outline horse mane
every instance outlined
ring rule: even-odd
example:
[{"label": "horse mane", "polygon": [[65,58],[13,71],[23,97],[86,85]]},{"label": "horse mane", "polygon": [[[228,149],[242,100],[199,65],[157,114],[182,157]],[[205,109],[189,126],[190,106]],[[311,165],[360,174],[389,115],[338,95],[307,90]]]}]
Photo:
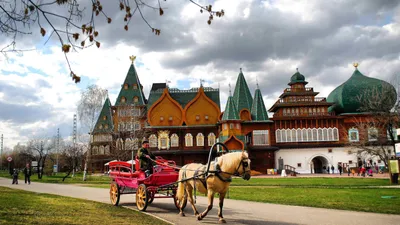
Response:
[{"label": "horse mane", "polygon": [[242,152],[242,151],[240,152],[236,152],[228,153],[223,155],[218,158],[218,163],[222,170],[225,171],[233,173],[237,168],[238,165],[241,161],[243,157],[248,158],[248,153],[246,152]]}]

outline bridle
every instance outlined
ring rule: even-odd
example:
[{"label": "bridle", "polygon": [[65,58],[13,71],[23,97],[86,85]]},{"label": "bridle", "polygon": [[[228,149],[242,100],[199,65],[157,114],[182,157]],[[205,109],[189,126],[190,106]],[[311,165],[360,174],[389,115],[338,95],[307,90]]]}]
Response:
[{"label": "bridle", "polygon": [[[246,170],[246,169],[248,166],[248,162],[244,160],[249,160],[249,158],[242,158],[241,161],[233,174],[234,176],[238,176],[244,178],[245,174],[250,171],[250,169]],[[243,172],[241,175],[239,172],[240,166],[244,167],[243,168]]]}]

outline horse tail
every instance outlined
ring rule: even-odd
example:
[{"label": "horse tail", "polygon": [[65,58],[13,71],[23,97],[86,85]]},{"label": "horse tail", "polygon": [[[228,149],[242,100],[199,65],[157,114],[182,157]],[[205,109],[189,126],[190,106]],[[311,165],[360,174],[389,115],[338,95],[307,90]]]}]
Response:
[{"label": "horse tail", "polygon": [[[185,186],[184,182],[179,182],[178,184],[177,193],[176,191],[176,196],[179,201],[182,201],[184,197],[185,187]],[[186,178],[186,166],[182,167],[179,173],[179,176],[178,181],[180,181]]]}]

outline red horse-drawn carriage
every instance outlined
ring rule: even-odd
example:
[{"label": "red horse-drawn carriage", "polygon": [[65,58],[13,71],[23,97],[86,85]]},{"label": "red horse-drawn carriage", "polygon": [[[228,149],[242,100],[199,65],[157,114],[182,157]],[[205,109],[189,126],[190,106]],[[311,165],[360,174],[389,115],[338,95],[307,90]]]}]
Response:
[{"label": "red horse-drawn carriage", "polygon": [[[118,206],[121,194],[136,194],[136,202],[137,208],[141,211],[145,211],[148,205],[152,203],[155,198],[172,198],[176,207],[179,208],[176,197],[177,182],[179,174],[174,161],[166,160],[160,157],[156,157],[156,164],[154,168],[153,174],[147,177],[144,171],[140,170],[139,160],[136,157],[134,165],[124,161],[109,162],[110,172],[110,177],[112,181],[110,189],[110,199],[113,205]],[[187,205],[185,201],[183,205]]]}]

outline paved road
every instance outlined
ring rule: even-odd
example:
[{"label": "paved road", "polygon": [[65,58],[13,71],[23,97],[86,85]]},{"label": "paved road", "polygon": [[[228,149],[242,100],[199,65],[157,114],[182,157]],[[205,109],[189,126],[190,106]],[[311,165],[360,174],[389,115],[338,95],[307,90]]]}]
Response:
[{"label": "paved road", "polygon": [[[370,225],[387,225],[400,224],[400,215],[392,215],[336,210],[306,207],[290,206],[242,201],[236,200],[226,199],[224,206],[224,216],[228,224],[245,224],[256,225],[260,224],[273,225],[290,225],[298,224],[321,225]],[[74,185],[35,183],[26,186],[21,179],[19,185],[11,185],[11,179],[0,178],[0,186],[8,187],[42,193],[47,193],[91,200],[110,204],[108,189],[83,187]],[[182,217],[178,216],[178,212],[173,203],[172,199],[155,199],[153,203],[147,208],[147,212],[151,214],[169,221],[174,224],[182,225],[193,224],[216,224],[218,219],[217,216],[217,201],[214,202],[214,207],[207,217],[202,221],[197,221],[193,215],[189,204],[185,211],[187,217]],[[134,199],[134,195],[122,195],[120,204],[127,207],[135,209]],[[207,199],[203,197],[197,197],[197,204],[199,211],[205,210]]]}]

